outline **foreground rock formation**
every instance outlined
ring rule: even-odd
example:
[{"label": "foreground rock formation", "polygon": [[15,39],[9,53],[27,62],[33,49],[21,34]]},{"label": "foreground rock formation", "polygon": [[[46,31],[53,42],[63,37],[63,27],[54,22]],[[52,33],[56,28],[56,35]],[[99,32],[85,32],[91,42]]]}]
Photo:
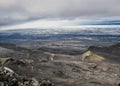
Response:
[{"label": "foreground rock formation", "polygon": [[33,78],[29,78],[22,76],[20,76],[17,74],[12,70],[6,67],[4,67],[2,68],[1,66],[0,71],[0,86],[56,86],[52,84],[49,80],[45,79],[38,81],[37,79]]}]

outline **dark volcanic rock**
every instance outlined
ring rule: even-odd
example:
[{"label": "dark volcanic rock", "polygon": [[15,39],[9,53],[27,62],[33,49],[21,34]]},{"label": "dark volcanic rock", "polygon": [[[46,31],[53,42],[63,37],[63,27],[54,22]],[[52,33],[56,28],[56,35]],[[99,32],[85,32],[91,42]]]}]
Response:
[{"label": "dark volcanic rock", "polygon": [[39,81],[34,78],[29,78],[20,76],[10,69],[6,67],[2,68],[4,69],[0,68],[0,86],[54,86],[49,80],[45,79]]}]

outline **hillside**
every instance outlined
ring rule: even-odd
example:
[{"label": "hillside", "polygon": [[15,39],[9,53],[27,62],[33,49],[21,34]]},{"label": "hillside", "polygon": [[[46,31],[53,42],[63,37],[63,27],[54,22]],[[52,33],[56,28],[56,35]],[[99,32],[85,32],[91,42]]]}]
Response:
[{"label": "hillside", "polygon": [[119,58],[120,54],[120,43],[118,43],[107,47],[97,46],[92,46],[88,48],[88,50],[92,51],[98,54],[103,56],[104,57],[105,57],[110,60],[116,62],[118,62],[119,64],[120,60],[120,56]]},{"label": "hillside", "polygon": [[[51,86],[54,84],[56,86],[119,86],[120,82],[120,66],[117,60],[115,63],[116,58],[113,59],[115,59],[114,62],[110,61],[114,58],[105,57],[103,54],[103,53],[108,55],[109,53],[107,50],[106,52],[102,50],[103,48],[105,49],[109,48],[110,50],[112,47],[113,51],[117,51],[119,44],[113,45],[109,47],[101,47],[101,49],[93,46],[88,49],[89,50],[82,53],[81,52],[76,54],[68,54],[72,52],[73,51],[68,50],[69,53],[64,53],[54,50],[50,52],[51,49],[48,51],[43,50],[43,51],[38,48],[35,50],[22,47],[16,45],[8,46],[12,44],[0,44],[1,48],[11,50],[9,51],[14,51],[7,55],[8,54],[1,55],[1,54],[4,51],[0,51],[1,53],[0,52],[1,57],[0,58],[0,66],[6,68],[10,69],[10,70],[14,71],[15,75],[15,76],[11,77],[14,78],[18,77],[16,82],[22,82],[18,80],[19,78],[23,80],[25,77],[26,79],[26,81],[29,82],[29,80],[36,80],[35,82],[41,81],[47,83],[47,84],[52,82],[53,84]],[[4,75],[0,75],[1,79],[3,77],[8,77],[7,81],[11,80],[9,78],[5,73]],[[36,84],[38,85],[33,85],[33,82],[31,86],[48,86],[50,85],[39,85],[39,83]],[[3,78],[0,82],[2,82],[2,84],[5,84],[6,82]],[[115,53],[110,53],[110,55],[115,55]],[[22,86],[26,86],[28,85],[24,85]],[[12,82],[14,81],[9,81]],[[17,85],[20,86],[22,85]]]}]

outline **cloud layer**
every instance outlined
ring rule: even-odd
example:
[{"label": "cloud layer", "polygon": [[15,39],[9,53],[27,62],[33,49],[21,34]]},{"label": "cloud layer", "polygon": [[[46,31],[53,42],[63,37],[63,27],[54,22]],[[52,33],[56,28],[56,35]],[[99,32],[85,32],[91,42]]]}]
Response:
[{"label": "cloud layer", "polygon": [[95,19],[101,19],[107,17],[115,18],[119,18],[120,16],[120,0],[0,0],[0,25],[9,24],[22,21],[27,21],[35,19],[46,19],[50,18],[65,19],[70,19],[83,18],[90,19],[88,18]]}]

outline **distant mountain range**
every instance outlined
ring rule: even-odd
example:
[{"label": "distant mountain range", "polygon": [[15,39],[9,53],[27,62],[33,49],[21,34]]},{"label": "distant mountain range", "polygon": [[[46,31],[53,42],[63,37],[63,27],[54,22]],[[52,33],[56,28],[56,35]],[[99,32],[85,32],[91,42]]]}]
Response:
[{"label": "distant mountain range", "polygon": [[110,21],[101,21],[89,22],[81,23],[84,25],[120,25],[120,20],[112,20]]},{"label": "distant mountain range", "polygon": [[88,43],[90,43],[94,45],[95,42],[95,44],[99,44],[99,43],[104,45],[104,42],[108,43],[106,44],[111,44],[120,42],[120,27],[103,27],[105,28],[101,27],[85,27],[87,28],[83,27],[85,28],[67,29],[56,29],[58,28],[54,29],[23,29],[13,30],[9,30],[1,31],[0,34],[0,41],[5,42],[9,42],[16,43],[14,42],[24,40],[33,41],[37,41],[35,40],[39,41],[48,40],[52,41],[59,40],[77,40],[83,42],[83,43],[88,45]]}]

